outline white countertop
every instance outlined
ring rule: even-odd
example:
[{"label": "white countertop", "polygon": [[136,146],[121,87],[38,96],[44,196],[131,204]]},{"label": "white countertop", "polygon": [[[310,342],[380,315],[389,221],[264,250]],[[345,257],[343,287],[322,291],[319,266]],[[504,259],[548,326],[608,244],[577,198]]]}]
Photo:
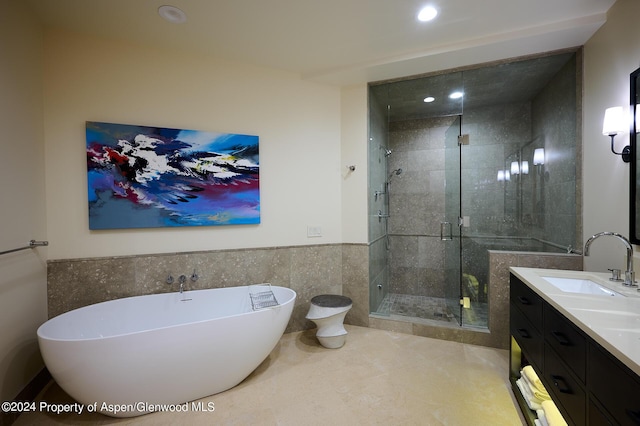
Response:
[{"label": "white countertop", "polygon": [[[622,283],[609,281],[611,274],[590,272],[516,267],[511,267],[510,271],[527,284],[534,291],[569,319],[584,332],[609,351],[634,372],[640,376],[640,294],[635,287],[625,287]],[[617,296],[591,295],[585,294],[564,292],[541,277],[551,277],[587,279],[627,297]]]}]

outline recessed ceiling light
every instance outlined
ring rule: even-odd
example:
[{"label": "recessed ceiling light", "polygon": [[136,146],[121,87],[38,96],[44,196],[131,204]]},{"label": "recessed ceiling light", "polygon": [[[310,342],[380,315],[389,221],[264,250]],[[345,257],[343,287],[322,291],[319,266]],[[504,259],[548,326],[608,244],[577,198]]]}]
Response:
[{"label": "recessed ceiling light", "polygon": [[458,91],[451,93],[449,96],[450,99],[459,99],[463,97],[463,92]]},{"label": "recessed ceiling light", "polygon": [[430,103],[435,101],[435,98],[431,96],[427,96],[429,97],[424,98],[424,102],[426,103]]},{"label": "recessed ceiling light", "polygon": [[171,23],[179,24],[187,21],[186,14],[180,9],[174,6],[165,5],[158,8],[158,13],[162,18]]},{"label": "recessed ceiling light", "polygon": [[427,6],[420,10],[418,14],[418,20],[422,21],[423,22],[431,21],[432,20],[437,16],[438,12],[434,7],[430,6]]}]

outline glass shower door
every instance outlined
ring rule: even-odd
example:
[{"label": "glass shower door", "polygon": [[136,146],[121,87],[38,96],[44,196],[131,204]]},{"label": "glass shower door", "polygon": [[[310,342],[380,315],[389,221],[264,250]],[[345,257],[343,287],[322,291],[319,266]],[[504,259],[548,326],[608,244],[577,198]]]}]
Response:
[{"label": "glass shower door", "polygon": [[462,307],[460,303],[461,292],[462,265],[461,228],[459,222],[461,207],[461,147],[458,142],[461,126],[461,116],[458,116],[445,133],[445,163],[444,171],[445,193],[444,219],[441,223],[441,239],[444,246],[444,252],[445,286],[444,291],[447,310],[455,319],[460,326],[462,322]]}]

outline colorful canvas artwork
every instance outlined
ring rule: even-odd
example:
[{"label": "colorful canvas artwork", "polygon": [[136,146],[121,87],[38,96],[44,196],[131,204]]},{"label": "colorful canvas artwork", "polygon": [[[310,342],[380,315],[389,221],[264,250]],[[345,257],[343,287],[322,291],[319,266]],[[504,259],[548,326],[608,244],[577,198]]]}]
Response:
[{"label": "colorful canvas artwork", "polygon": [[86,138],[88,181],[89,228],[93,230],[110,229],[191,226],[256,224],[260,223],[259,162],[259,140],[257,136],[95,122],[86,122]]}]

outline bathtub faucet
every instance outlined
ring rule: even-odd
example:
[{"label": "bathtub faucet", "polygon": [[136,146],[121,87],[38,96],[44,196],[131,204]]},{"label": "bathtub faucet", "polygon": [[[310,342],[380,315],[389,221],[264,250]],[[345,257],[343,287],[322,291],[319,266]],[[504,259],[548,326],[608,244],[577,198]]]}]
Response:
[{"label": "bathtub faucet", "polygon": [[180,287],[179,290],[180,294],[182,294],[184,289],[184,284],[186,280],[186,276],[184,275],[180,275],[179,278]]},{"label": "bathtub faucet", "polygon": [[624,286],[636,286],[635,281],[635,273],[633,269],[633,248],[631,244],[628,239],[621,235],[617,233],[613,232],[601,232],[596,234],[589,238],[585,244],[584,252],[584,256],[589,256],[589,252],[590,246],[594,240],[602,236],[612,236],[617,238],[622,241],[626,248],[627,252],[626,258],[627,268],[625,275]]}]

